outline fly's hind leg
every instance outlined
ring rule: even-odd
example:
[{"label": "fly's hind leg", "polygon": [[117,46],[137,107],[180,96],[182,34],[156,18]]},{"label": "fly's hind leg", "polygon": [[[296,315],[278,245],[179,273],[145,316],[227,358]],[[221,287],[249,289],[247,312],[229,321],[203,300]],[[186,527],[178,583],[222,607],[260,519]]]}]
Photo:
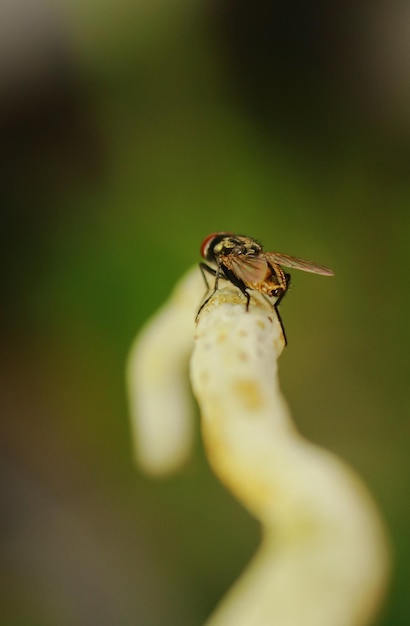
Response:
[{"label": "fly's hind leg", "polygon": [[281,316],[278,308],[280,304],[287,292],[290,284],[290,280],[291,276],[287,273],[284,274],[285,282],[285,287],[280,294],[273,306],[278,320],[280,324],[286,348],[287,343],[287,339],[285,330]]},{"label": "fly's hind leg", "polygon": [[279,306],[279,305],[286,294],[289,288],[291,276],[288,273],[284,273],[285,286],[281,288],[281,292],[275,303],[275,307]]},{"label": "fly's hind leg", "polygon": [[286,348],[287,344],[287,338],[285,330],[283,323],[278,307],[278,302],[275,302],[275,303],[273,306],[276,315],[278,320],[281,327],[282,332],[284,340],[285,346]]}]

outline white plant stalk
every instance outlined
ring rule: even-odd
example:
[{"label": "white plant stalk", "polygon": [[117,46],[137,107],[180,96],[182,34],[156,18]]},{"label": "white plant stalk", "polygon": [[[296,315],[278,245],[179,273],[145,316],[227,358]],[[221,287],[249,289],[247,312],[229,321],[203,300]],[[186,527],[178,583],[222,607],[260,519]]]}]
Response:
[{"label": "white plant stalk", "polygon": [[126,374],[134,449],[134,453],[138,464],[149,474],[162,475],[176,470],[189,456],[192,447],[193,427],[193,411],[189,392],[188,369],[188,361],[193,348],[195,327],[195,311],[204,293],[205,287],[199,271],[197,267],[180,281],[166,305],[150,320],[137,336],[131,348],[128,360]]},{"label": "white plant stalk", "polygon": [[[279,388],[277,373],[277,361],[284,344],[280,325],[271,304],[256,294],[247,313],[241,293],[229,283],[221,282],[220,288],[200,313],[191,363],[191,381],[200,409],[204,443],[210,463],[218,477],[262,524],[262,542],[254,559],[208,621],[206,626],[364,626],[371,623],[383,596],[388,575],[388,551],[382,524],[370,495],[355,473],[332,454],[304,440],[297,432]],[[188,405],[182,399],[184,386],[179,378],[183,376],[182,357],[174,344],[179,342],[185,358],[192,341],[193,325],[201,282],[200,272],[196,270],[183,280],[166,313],[152,322],[137,342],[129,366],[130,395],[143,464],[151,470],[157,465],[162,470],[175,447],[175,440],[182,435],[184,459],[188,448]],[[166,441],[158,423],[175,419],[173,436],[168,423]],[[177,320],[176,301],[192,314],[189,323],[185,314]],[[169,317],[174,324],[168,347],[166,337],[170,330]],[[146,419],[157,424],[154,428],[145,424]],[[141,449],[147,440],[149,444],[144,454]],[[153,362],[162,363],[160,368],[153,367]]]}]

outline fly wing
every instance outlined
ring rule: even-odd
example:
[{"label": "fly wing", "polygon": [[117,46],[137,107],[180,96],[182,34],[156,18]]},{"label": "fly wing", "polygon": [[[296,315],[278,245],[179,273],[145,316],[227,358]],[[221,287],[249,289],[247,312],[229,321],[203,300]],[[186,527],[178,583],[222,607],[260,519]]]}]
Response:
[{"label": "fly wing", "polygon": [[276,263],[283,266],[321,275],[330,276],[334,275],[333,271],[325,266],[319,265],[310,261],[276,252],[266,252],[265,256],[270,263]]},{"label": "fly wing", "polygon": [[236,276],[245,283],[252,284],[257,284],[261,282],[265,279],[268,268],[267,262],[263,256],[251,256],[242,255],[238,256],[233,256],[229,257],[229,266]]}]

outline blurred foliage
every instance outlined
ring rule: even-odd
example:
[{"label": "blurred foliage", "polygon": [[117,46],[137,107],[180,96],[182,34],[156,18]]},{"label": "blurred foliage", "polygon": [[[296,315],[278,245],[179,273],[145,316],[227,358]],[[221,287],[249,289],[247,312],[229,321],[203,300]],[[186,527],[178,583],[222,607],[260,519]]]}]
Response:
[{"label": "blurred foliage", "polygon": [[258,526],[226,493],[209,471],[198,439],[196,454],[182,473],[163,482],[147,480],[133,465],[124,383],[124,365],[130,341],[146,319],[165,299],[180,275],[198,259],[200,241],[211,231],[229,230],[261,238],[266,248],[313,259],[335,269],[334,280],[293,273],[293,286],[281,309],[290,344],[281,360],[281,383],[300,429],[308,438],[337,452],[361,473],[379,503],[390,531],[395,557],[395,576],[380,625],[399,626],[409,623],[408,469],[409,399],[407,388],[409,333],[405,297],[409,262],[410,58],[408,39],[409,8],[398,2],[356,3],[275,3],[268,9],[258,1],[199,3],[131,0],[50,4],[45,0],[4,1],[0,8],[1,268],[3,303],[0,315],[2,342],[1,526],[0,623],[9,626],[79,626],[92,623],[151,626],[201,624],[246,563],[258,543]]}]

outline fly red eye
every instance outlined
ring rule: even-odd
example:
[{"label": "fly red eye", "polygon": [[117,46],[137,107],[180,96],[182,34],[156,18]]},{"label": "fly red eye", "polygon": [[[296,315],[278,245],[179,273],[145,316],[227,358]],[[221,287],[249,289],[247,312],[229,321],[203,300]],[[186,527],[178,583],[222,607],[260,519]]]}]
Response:
[{"label": "fly red eye", "polygon": [[210,244],[217,234],[218,233],[213,233],[205,238],[202,243],[200,249],[200,253],[202,257],[206,259],[207,257],[207,253],[209,249]]},{"label": "fly red eye", "polygon": [[229,235],[232,233],[224,232],[219,232],[217,233],[213,233],[207,236],[203,241],[200,248],[200,253],[203,258],[209,260],[208,256],[211,249],[212,251],[214,241],[215,239],[220,240],[224,237]]}]

